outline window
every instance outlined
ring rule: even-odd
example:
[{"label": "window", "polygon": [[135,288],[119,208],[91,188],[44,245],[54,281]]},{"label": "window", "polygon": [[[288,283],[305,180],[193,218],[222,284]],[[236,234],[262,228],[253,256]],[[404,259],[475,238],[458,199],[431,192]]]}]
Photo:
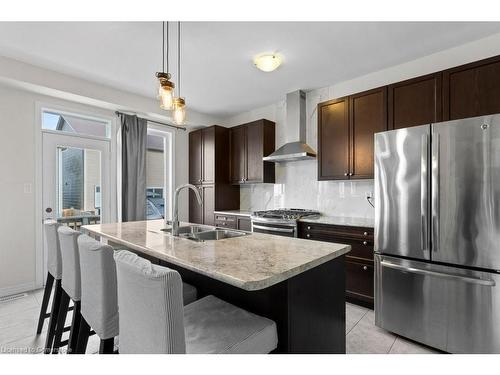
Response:
[{"label": "window", "polygon": [[146,193],[147,215],[148,220],[160,219],[165,218],[167,197],[167,193],[168,167],[167,162],[168,133],[148,128],[147,142],[146,167]]},{"label": "window", "polygon": [[42,111],[42,129],[91,136],[103,138],[110,138],[110,122],[98,119],[76,115],[59,112],[47,111]]}]

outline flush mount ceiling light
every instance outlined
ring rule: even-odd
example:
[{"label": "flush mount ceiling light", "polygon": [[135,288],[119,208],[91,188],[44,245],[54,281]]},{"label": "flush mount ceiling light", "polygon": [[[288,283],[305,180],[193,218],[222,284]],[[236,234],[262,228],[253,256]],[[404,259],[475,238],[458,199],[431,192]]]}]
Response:
[{"label": "flush mount ceiling light", "polygon": [[273,71],[278,68],[281,64],[282,62],[282,58],[280,55],[276,54],[263,54],[256,56],[254,59],[254,65],[259,69],[265,72],[269,72]]},{"label": "flush mount ceiling light", "polygon": [[170,81],[171,75],[172,74],[168,73],[169,67],[168,59],[169,55],[169,44],[168,31],[169,29],[167,21],[167,42],[166,65],[166,70],[165,67],[165,22],[162,22],[162,58],[163,56],[162,65],[162,71],[156,73],[156,76],[159,81],[159,85],[158,98],[160,101],[160,107],[165,110],[171,110],[173,107],[173,102],[174,90],[175,86],[173,82]]}]

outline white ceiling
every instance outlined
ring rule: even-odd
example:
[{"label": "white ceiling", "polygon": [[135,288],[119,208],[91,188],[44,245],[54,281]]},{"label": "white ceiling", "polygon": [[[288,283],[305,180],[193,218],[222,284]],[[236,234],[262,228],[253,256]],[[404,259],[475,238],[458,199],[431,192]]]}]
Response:
[{"label": "white ceiling", "polygon": [[[298,89],[309,90],[349,79],[408,61],[500,32],[500,23],[447,23],[413,22],[409,23],[307,22],[258,22],[252,23],[188,22],[182,24],[182,95],[186,97],[188,106],[198,111],[219,116],[226,116],[275,102],[283,98],[285,93]],[[161,22],[78,22],[12,23],[0,22],[0,55],[154,98],[157,91],[154,73],[161,68]],[[252,65],[252,58],[255,54],[274,51],[284,54],[284,64],[274,73],[261,73]],[[176,47],[171,42],[171,60],[176,60]],[[176,69],[171,68],[175,82],[177,78]],[[172,25],[171,36],[175,36],[176,27]]]}]

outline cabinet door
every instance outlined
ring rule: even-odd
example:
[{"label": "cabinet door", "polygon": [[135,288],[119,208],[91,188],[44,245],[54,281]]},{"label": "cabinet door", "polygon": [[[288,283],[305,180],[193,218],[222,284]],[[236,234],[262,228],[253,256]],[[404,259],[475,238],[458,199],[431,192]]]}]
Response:
[{"label": "cabinet door", "polygon": [[231,129],[230,137],[231,153],[231,183],[242,183],[246,176],[246,146],[245,137],[246,129],[243,125],[235,128]]},{"label": "cabinet door", "polygon": [[351,145],[350,172],[351,179],[364,178],[368,178],[372,179],[374,176],[374,133],[381,132],[387,130],[387,88],[383,87],[354,95],[349,97]]},{"label": "cabinet door", "polygon": [[202,173],[202,183],[215,183],[215,127],[210,127],[202,131],[203,136],[202,143],[202,164],[203,168]]},{"label": "cabinet door", "polygon": [[246,127],[246,167],[245,182],[254,183],[263,182],[264,178],[263,174],[264,170],[263,165],[263,132],[263,124],[261,121],[260,123],[251,125]]},{"label": "cabinet door", "polygon": [[203,224],[208,225],[214,225],[214,221],[215,199],[215,188],[212,184],[211,186],[203,186],[202,191],[203,189]]},{"label": "cabinet door", "polygon": [[371,304],[373,304],[374,298],[374,271],[373,262],[353,261],[346,259],[345,265],[346,269],[346,296]]},{"label": "cabinet door", "polygon": [[[203,224],[203,206],[198,204],[198,202],[195,195],[191,189],[189,189],[189,222],[199,224]],[[198,186],[199,189],[202,186]]]},{"label": "cabinet door", "polygon": [[443,88],[444,120],[451,120],[500,113],[500,57],[492,58],[448,70],[443,73]]},{"label": "cabinet door", "polygon": [[427,124],[442,121],[442,77],[441,73],[436,73],[393,84],[388,87],[388,116],[390,129],[397,129]]},{"label": "cabinet door", "polygon": [[318,106],[318,180],[346,179],[349,168],[349,133],[348,110],[348,98],[343,98],[323,103]]},{"label": "cabinet door", "polygon": [[249,218],[241,217],[237,217],[237,229],[245,231],[251,231],[251,219]]},{"label": "cabinet door", "polygon": [[189,133],[189,182],[193,184],[198,184],[202,182],[202,131],[200,130]]}]

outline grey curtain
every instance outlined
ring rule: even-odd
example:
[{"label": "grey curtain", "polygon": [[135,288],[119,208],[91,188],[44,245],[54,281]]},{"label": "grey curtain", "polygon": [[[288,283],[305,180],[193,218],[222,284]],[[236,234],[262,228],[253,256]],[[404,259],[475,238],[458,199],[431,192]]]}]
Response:
[{"label": "grey curtain", "polygon": [[134,115],[118,114],[121,122],[122,146],[122,221],[128,221],[145,220],[146,216],[146,163],[147,129],[147,121]]}]

